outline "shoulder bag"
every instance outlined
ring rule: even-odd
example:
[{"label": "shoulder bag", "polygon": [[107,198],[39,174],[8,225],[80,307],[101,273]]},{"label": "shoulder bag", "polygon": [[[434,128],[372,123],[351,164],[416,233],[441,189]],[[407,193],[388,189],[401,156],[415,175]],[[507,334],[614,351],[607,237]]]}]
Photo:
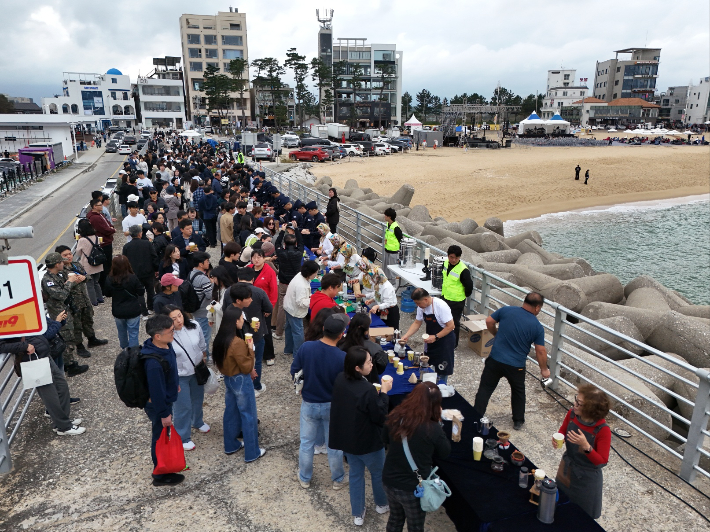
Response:
[{"label": "shoulder bag", "polygon": [[428,512],[436,511],[442,504],[447,497],[451,496],[451,492],[447,484],[435,474],[439,467],[434,467],[426,480],[422,479],[408,445],[407,438],[403,436],[402,441],[404,451],[410,466],[417,477],[419,484],[414,492],[415,497],[420,498],[420,504],[423,511]]},{"label": "shoulder bag", "polygon": [[195,371],[195,374],[198,385],[205,385],[208,381],[210,377],[210,373],[209,369],[204,360],[201,360],[196,366],[193,362],[189,353],[175,337],[174,340],[181,348],[185,353],[188,359],[191,363]]}]

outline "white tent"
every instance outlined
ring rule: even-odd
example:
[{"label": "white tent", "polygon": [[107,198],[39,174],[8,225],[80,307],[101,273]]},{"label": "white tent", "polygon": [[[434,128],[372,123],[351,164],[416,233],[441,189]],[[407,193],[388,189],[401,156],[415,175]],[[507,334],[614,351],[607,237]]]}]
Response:
[{"label": "white tent", "polygon": [[404,125],[410,128],[411,131],[420,130],[422,129],[422,123],[417,119],[416,118],[414,114],[411,117]]},{"label": "white tent", "polygon": [[568,134],[570,129],[570,123],[562,118],[557,111],[550,120],[545,121],[545,129],[547,133],[559,132],[563,133]]},{"label": "white tent", "polygon": [[528,130],[533,130],[537,128],[544,128],[546,121],[542,120],[534,111],[529,117],[519,122],[519,134],[524,134]]},{"label": "white tent", "polygon": [[186,130],[179,134],[179,136],[190,137],[198,137],[202,135],[200,133],[193,130]]}]

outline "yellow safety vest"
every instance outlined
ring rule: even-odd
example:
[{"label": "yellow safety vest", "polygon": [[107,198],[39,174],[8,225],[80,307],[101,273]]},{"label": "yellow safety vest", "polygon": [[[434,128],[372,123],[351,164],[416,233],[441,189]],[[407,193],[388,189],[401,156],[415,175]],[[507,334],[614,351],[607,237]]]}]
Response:
[{"label": "yellow safety vest", "polygon": [[447,300],[456,302],[465,300],[466,298],[464,288],[460,280],[460,276],[466,267],[462,261],[459,261],[457,265],[452,268],[450,272],[447,273],[449,263],[448,260],[444,262],[443,272],[442,297]]},{"label": "yellow safety vest", "polygon": [[396,221],[391,223],[387,228],[385,234],[385,250],[392,252],[398,252],[400,249],[400,243],[395,235],[394,230],[399,226]]}]

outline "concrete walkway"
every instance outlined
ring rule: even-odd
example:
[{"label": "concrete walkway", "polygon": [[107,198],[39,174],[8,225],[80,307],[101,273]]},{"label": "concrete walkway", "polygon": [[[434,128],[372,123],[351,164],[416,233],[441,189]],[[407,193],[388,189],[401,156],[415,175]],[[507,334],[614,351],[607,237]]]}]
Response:
[{"label": "concrete walkway", "polygon": [[5,198],[0,200],[0,227],[4,227],[41,202],[50,195],[70,182],[78,176],[90,170],[105,152],[105,147],[100,148],[90,148],[81,154],[77,162],[72,163],[68,167],[43,177],[27,188],[14,193]]}]

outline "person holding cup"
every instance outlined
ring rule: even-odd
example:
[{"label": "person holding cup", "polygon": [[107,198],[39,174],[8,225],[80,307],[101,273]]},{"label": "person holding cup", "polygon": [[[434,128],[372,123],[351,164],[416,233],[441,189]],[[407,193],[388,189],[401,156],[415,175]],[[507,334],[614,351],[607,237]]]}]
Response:
[{"label": "person holding cup", "polygon": [[[577,504],[594,519],[601,517],[603,479],[602,468],[608,463],[611,439],[611,431],[604,418],[608,414],[611,404],[608,396],[603,391],[591,384],[586,384],[579,387],[575,396],[573,408],[569,410],[558,432],[565,436],[566,448],[559,466],[556,478],[558,488],[569,496],[571,501]],[[558,443],[553,435],[552,442],[553,448],[558,449]]]}]

